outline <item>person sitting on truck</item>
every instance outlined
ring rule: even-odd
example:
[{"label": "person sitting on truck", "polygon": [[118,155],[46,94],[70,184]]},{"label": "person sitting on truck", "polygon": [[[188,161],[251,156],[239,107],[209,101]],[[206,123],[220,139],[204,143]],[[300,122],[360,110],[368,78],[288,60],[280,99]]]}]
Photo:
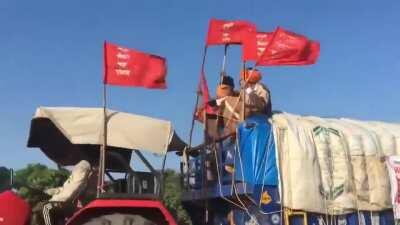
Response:
[{"label": "person sitting on truck", "polygon": [[59,215],[63,215],[65,210],[66,210],[70,207],[73,207],[76,201],[81,193],[86,188],[89,178],[91,174],[91,166],[89,162],[85,160],[82,160],[74,166],[69,177],[65,183],[61,187],[46,189],[45,193],[52,197],[47,202],[39,203],[33,210],[33,214],[41,212],[42,216],[42,220],[41,221],[36,214],[35,220],[40,220],[31,222],[35,223],[49,225],[55,225],[60,217]]}]

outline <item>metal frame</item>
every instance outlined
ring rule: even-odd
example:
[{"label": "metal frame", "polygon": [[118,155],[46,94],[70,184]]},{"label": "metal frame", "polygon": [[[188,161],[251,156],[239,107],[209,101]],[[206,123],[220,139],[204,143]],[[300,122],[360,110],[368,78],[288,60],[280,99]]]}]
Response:
[{"label": "metal frame", "polygon": [[[141,180],[139,176],[138,177],[138,172],[133,170],[130,166],[130,162],[128,162],[123,158],[119,155],[113,152],[107,151],[106,155],[114,158],[121,162],[121,165],[126,169],[123,171],[106,170],[104,167],[98,169],[104,171],[99,171],[99,175],[106,176],[113,182],[118,181],[110,174],[114,172],[119,173],[124,172],[129,176],[125,176],[128,185],[126,189],[130,190],[126,193],[119,193],[120,196],[124,194],[129,195],[133,195],[132,191],[136,193],[135,186],[136,188],[135,182]],[[153,193],[156,198],[161,198],[164,192],[164,184],[163,186],[165,167],[167,154],[163,158],[162,167],[161,171],[157,171],[141,152],[135,149],[131,151],[133,151],[138,157],[141,161],[154,177],[154,188]],[[101,198],[105,196],[111,196],[102,189],[102,192],[97,195],[98,198]],[[142,194],[142,185],[140,183],[138,193]],[[104,180],[104,177],[98,179]]]}]

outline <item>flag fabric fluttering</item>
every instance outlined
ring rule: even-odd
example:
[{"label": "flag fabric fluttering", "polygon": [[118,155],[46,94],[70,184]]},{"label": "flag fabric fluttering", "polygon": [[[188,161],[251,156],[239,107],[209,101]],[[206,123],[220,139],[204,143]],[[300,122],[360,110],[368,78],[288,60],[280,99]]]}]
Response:
[{"label": "flag fabric fluttering", "polygon": [[242,60],[247,61],[257,61],[262,55],[266,49],[266,48],[270,42],[273,36],[273,32],[250,32],[245,35],[242,46]]},{"label": "flag fabric fluttering", "polygon": [[320,50],[320,46],[318,42],[310,40],[306,37],[283,29],[283,28],[278,27],[274,32],[271,40],[261,57],[257,60],[256,65],[259,66],[272,66],[295,65],[307,65],[314,64],[318,59]]},{"label": "flag fabric fluttering", "polygon": [[199,84],[198,91],[202,98],[202,103],[201,107],[206,110],[206,113],[211,114],[216,114],[215,110],[208,104],[210,100],[211,100],[208,86],[204,71],[201,71]]},{"label": "flag fabric fluttering", "polygon": [[301,54],[302,55],[295,59],[285,59],[269,60],[265,66],[272,65],[278,65],[276,66],[283,65],[281,66],[289,65],[287,66],[294,65],[292,66],[300,65],[298,66],[304,65],[308,65],[315,64],[316,62],[319,57],[320,50],[320,46],[319,42],[315,41],[309,41]]},{"label": "flag fabric fluttering", "polygon": [[155,89],[166,89],[166,76],[167,72],[166,59],[162,57],[146,53],[116,45],[111,43],[105,42],[104,45],[104,78],[103,80],[104,84],[123,86],[131,86]]},{"label": "flag fabric fluttering", "polygon": [[209,23],[209,27],[206,42],[206,46],[215,45],[238,44],[242,43],[244,38],[247,33],[256,32],[256,26],[252,23],[247,21],[239,20],[231,21],[223,20],[211,19]]}]

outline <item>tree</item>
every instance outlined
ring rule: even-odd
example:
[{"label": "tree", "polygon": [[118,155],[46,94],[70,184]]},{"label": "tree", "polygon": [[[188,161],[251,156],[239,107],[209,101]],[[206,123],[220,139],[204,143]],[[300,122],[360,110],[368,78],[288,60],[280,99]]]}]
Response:
[{"label": "tree", "polygon": [[2,192],[10,188],[11,186],[11,179],[12,173],[11,175],[11,170],[5,167],[0,167],[0,192]]},{"label": "tree", "polygon": [[176,219],[178,224],[183,225],[190,225],[192,224],[190,218],[187,213],[183,207],[181,203],[181,197],[182,191],[180,183],[180,176],[173,170],[166,170],[164,176],[164,192],[163,199],[164,203],[168,209],[173,215]]},{"label": "tree", "polygon": [[26,168],[16,171],[15,176],[15,180],[14,187],[18,190],[18,194],[22,197],[32,206],[41,201],[47,200],[49,197],[43,191],[50,188],[61,186],[68,177],[70,173],[68,170],[64,169],[57,170],[53,169],[49,169],[47,166],[39,164],[29,164]]}]

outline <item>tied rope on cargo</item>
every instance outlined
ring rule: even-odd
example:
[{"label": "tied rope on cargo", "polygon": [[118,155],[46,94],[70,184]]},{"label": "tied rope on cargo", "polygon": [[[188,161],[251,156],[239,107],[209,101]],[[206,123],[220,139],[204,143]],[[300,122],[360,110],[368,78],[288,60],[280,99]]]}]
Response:
[{"label": "tied rope on cargo", "polygon": [[220,168],[219,163],[218,157],[216,151],[215,142],[213,147],[214,151],[213,152],[215,157],[214,157],[216,165],[218,185],[219,187],[219,194],[222,199],[239,208],[244,210],[246,209],[242,206],[241,206],[227,198],[223,195],[221,180],[221,178],[219,168]]},{"label": "tied rope on cargo", "polygon": [[[234,179],[232,179],[232,184],[235,190],[235,194],[240,204],[240,205],[223,196],[222,190],[222,186],[220,178],[219,168],[220,168],[217,155],[216,152],[216,148],[214,144],[213,146],[214,158],[216,163],[219,189],[219,193],[221,198],[235,206],[245,211],[246,213],[250,218],[250,219],[258,225],[260,225],[256,218],[253,217],[250,213],[248,209],[243,202],[242,202],[237,194],[236,185],[235,187]],[[235,158],[236,156],[236,151],[235,153]],[[233,175],[232,177],[234,177]]]},{"label": "tied rope on cargo", "polygon": [[[244,195],[258,208],[258,212],[264,215],[268,215],[277,213],[281,213],[283,210],[282,204],[281,206],[281,210],[277,211],[268,212],[264,212],[261,208],[261,197],[264,190],[264,185],[262,185],[262,189],[259,198],[260,198],[260,202],[258,203],[250,196],[247,193],[247,183],[243,182],[244,190]],[[264,182],[266,174],[267,166],[267,160],[270,153],[270,149],[273,143],[272,140],[272,132],[270,132],[267,147],[267,151],[263,158],[262,162],[264,163],[263,174],[262,182]],[[245,178],[243,166],[243,161],[241,157],[240,145],[238,142],[239,138],[236,138],[235,153],[235,157],[237,153],[238,154],[240,167],[241,171],[241,177],[243,181],[245,181]],[[237,187],[235,186],[235,194],[239,201],[241,201],[241,199],[239,195],[238,194]],[[236,158],[234,161],[234,168],[237,168],[236,163]],[[271,130],[269,131],[272,131],[272,127],[270,128]],[[235,177],[233,175],[232,179]],[[234,182],[232,183],[235,185]],[[238,131],[237,134],[239,133]]]}]

